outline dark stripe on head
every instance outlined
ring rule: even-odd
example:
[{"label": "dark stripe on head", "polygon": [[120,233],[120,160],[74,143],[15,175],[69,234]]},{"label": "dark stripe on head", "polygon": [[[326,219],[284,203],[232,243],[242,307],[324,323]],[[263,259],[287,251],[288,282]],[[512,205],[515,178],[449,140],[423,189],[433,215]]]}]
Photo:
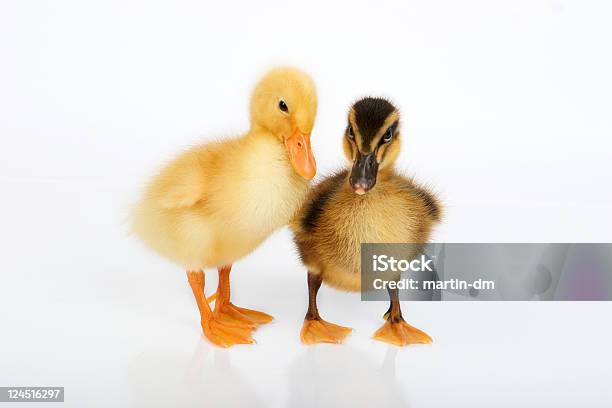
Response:
[{"label": "dark stripe on head", "polygon": [[323,212],[325,206],[335,194],[346,180],[348,175],[348,170],[344,170],[336,174],[330,178],[322,182],[325,184],[318,193],[308,205],[301,221],[303,228],[307,231],[311,231],[316,228],[318,220]]},{"label": "dark stripe on head", "polygon": [[356,102],[352,108],[355,113],[355,121],[363,140],[363,145],[368,146],[375,137],[389,115],[397,109],[388,101],[382,98],[366,97]]}]

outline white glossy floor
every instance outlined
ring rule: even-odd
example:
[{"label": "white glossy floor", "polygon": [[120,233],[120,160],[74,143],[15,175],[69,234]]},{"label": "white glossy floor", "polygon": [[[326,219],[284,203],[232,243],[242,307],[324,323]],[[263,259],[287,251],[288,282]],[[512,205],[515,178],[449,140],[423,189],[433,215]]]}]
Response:
[{"label": "white glossy floor", "polygon": [[[250,257],[235,266],[233,277],[235,303],[273,313],[277,320],[255,333],[258,344],[223,350],[212,347],[201,337],[196,307],[182,271],[151,254],[126,233],[124,204],[117,197],[131,197],[126,190],[65,183],[3,181],[1,218],[3,247],[0,310],[3,327],[0,342],[0,385],[49,385],[66,387],[66,407],[106,407],[116,405],[142,407],[194,406],[203,407],[242,406],[280,407],[397,406],[431,407],[608,406],[612,399],[609,383],[612,303],[497,303],[493,302],[403,303],[405,318],[434,336],[434,344],[399,349],[370,339],[388,305],[375,302],[361,302],[358,295],[341,293],[322,287],[319,307],[328,320],[356,328],[345,345],[301,346],[298,335],[306,303],[305,275],[295,258],[286,230],[276,235]],[[469,218],[469,211],[457,206],[450,219]],[[216,284],[212,272],[209,289]]]}]

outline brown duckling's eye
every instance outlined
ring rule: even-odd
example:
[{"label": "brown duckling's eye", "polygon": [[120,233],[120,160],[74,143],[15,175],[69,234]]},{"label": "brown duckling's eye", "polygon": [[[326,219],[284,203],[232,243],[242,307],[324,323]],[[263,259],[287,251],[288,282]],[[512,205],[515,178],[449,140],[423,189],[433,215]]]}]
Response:
[{"label": "brown duckling's eye", "polygon": [[382,141],[384,142],[382,143],[387,143],[391,141],[393,137],[393,128],[389,128],[383,137]]},{"label": "brown duckling's eye", "polygon": [[288,113],[288,107],[284,100],[280,100],[278,106],[281,111],[285,113]]},{"label": "brown duckling's eye", "polygon": [[347,133],[349,138],[352,139],[354,139],[354,134],[353,129],[351,125],[349,125],[347,129]]}]

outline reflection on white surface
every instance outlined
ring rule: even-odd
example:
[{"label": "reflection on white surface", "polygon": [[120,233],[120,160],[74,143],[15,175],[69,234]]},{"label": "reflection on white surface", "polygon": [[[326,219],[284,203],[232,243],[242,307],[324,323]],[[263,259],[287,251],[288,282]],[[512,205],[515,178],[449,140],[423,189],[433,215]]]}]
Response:
[{"label": "reflection on white surface", "polygon": [[326,345],[311,346],[295,360],[289,368],[289,388],[290,396],[287,406],[308,408],[313,407],[409,407],[403,396],[404,391],[395,377],[395,366],[398,349],[394,346],[388,346],[384,362],[376,362],[369,354],[348,346]]},{"label": "reflection on white surface", "polygon": [[213,347],[200,337],[194,352],[190,355],[186,353],[142,353],[133,358],[129,365],[128,378],[132,403],[136,407],[213,407],[262,407],[266,405],[258,401],[257,394],[239,369],[233,368],[230,359],[231,350],[224,350]]},{"label": "reflection on white surface", "polygon": [[[131,359],[128,367],[129,401],[133,407],[264,407],[269,406],[260,400],[253,386],[245,376],[243,370],[232,365],[231,360],[232,350],[217,349],[200,339],[192,354],[151,352],[141,353]],[[404,397],[405,391],[395,376],[396,357],[399,349],[389,345],[382,361],[376,361],[370,354],[348,346],[319,345],[306,348],[287,368],[288,396],[283,406],[298,407],[368,407],[372,406],[409,407]]]}]

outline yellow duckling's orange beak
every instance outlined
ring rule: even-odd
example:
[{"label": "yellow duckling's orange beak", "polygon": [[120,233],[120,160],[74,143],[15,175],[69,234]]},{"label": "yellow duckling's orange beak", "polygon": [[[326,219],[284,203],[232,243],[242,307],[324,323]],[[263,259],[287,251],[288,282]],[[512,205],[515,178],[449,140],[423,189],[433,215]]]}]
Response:
[{"label": "yellow duckling's orange beak", "polygon": [[311,180],[316,175],[316,163],[311,149],[310,140],[310,134],[305,134],[296,128],[296,129],[291,137],[285,140],[285,144],[288,151],[290,160],[295,171],[302,177],[307,180]]}]

